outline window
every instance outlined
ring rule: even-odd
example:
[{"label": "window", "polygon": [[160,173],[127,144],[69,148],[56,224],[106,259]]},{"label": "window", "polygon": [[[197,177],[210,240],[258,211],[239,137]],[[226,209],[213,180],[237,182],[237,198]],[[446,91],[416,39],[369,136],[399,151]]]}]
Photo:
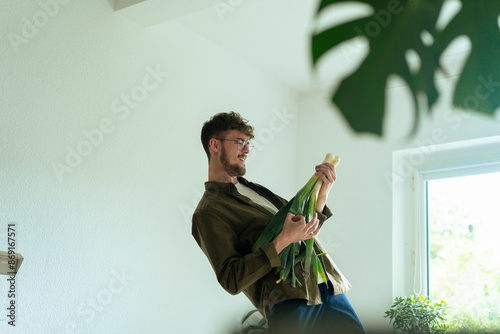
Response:
[{"label": "window", "polygon": [[500,331],[500,210],[500,136],[463,142],[422,147],[415,149],[394,152],[391,177],[393,192],[393,297],[414,294],[429,295],[434,301],[445,300],[448,304],[448,323],[452,328],[478,331],[482,328]]},{"label": "window", "polygon": [[455,327],[466,328],[475,332],[482,329],[490,331],[500,330],[500,225],[500,172],[495,173],[475,174],[466,176],[431,180],[427,180],[427,289],[432,300],[445,300],[448,304],[448,322]]}]

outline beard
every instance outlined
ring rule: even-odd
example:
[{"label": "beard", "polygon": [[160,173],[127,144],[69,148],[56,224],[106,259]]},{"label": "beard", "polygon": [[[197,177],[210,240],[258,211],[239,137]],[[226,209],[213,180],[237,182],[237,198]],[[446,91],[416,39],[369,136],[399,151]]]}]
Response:
[{"label": "beard", "polygon": [[222,147],[222,150],[220,158],[220,162],[224,167],[226,171],[229,175],[238,177],[239,176],[244,176],[246,172],[246,168],[236,164],[231,164],[228,159],[224,147]]}]

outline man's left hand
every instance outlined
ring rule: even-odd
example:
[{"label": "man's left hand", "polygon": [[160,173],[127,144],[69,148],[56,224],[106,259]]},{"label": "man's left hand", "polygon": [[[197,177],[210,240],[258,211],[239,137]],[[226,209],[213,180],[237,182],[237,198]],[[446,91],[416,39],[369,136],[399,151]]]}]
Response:
[{"label": "man's left hand", "polygon": [[329,163],[323,163],[315,167],[316,173],[314,174],[318,176],[323,182],[318,195],[316,209],[320,214],[323,210],[327,200],[329,192],[333,185],[336,180],[336,173],[335,166]]}]

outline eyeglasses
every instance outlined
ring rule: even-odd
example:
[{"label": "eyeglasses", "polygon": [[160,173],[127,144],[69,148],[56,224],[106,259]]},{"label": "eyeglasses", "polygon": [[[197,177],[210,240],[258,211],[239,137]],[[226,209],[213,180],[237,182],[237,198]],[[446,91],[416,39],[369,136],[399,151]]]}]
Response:
[{"label": "eyeglasses", "polygon": [[252,151],[254,144],[248,141],[246,141],[242,139],[232,139],[214,138],[222,141],[224,141],[223,140],[236,142],[238,150],[242,151],[243,150],[247,147],[249,151]]}]

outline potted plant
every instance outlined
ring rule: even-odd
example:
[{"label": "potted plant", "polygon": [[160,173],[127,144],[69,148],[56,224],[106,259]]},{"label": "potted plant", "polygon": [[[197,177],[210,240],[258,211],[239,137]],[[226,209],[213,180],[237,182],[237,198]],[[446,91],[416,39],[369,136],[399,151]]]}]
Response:
[{"label": "potted plant", "polygon": [[446,301],[436,302],[431,302],[428,297],[420,296],[415,296],[413,295],[409,297],[396,297],[391,309],[385,312],[385,317],[390,318],[390,323],[393,323],[394,327],[401,330],[403,334],[432,333],[443,333],[447,331],[449,327],[445,323],[446,305]]}]

